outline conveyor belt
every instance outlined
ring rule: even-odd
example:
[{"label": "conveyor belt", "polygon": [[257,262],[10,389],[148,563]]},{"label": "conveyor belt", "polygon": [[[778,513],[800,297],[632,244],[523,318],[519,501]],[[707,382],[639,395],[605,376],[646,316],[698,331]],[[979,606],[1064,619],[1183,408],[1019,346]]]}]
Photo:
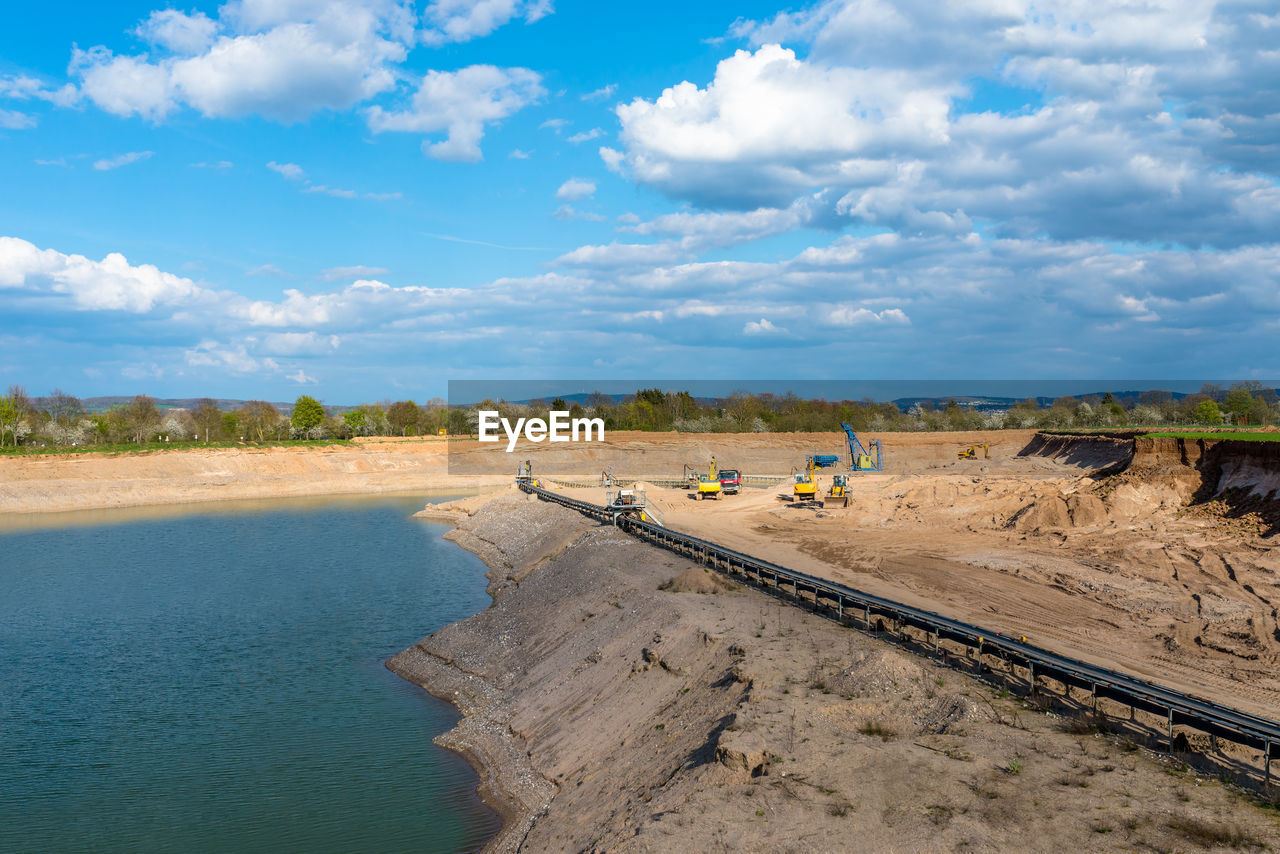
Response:
[{"label": "conveyor belt", "polygon": [[[1166,717],[1171,739],[1173,725],[1188,726],[1239,744],[1262,749],[1267,782],[1273,744],[1280,744],[1280,723],[1104,667],[1055,653],[974,625],[868,593],[756,558],[712,542],[634,518],[619,518],[618,526],[631,534],[776,593],[780,593],[845,621],[860,617],[870,626],[873,620],[891,619],[897,627],[910,626],[932,634],[934,641],[947,640],[978,649],[978,655],[991,654],[1027,669],[1030,683],[1044,675],[1069,686],[1090,690],[1094,697],[1109,699]],[[611,520],[609,512],[603,507],[527,485],[520,488],[605,523]]]}]

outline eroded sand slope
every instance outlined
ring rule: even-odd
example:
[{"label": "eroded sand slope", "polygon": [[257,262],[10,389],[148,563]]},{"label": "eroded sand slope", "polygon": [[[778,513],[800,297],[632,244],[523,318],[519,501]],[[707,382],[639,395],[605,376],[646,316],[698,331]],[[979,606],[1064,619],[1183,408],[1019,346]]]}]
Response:
[{"label": "eroded sand slope", "polygon": [[687,851],[1000,850],[1188,850],[1203,832],[1238,834],[1243,844],[1280,844],[1278,821],[1221,786],[1101,736],[1066,732],[1066,725],[957,673],[749,590],[729,588],[700,567],[559,507],[510,494],[482,507],[472,501],[457,518],[462,527],[453,537],[490,561],[494,606],[446,628],[390,661],[391,669],[458,704],[467,717],[440,742],[469,755],[486,777],[486,792],[509,819],[493,850]]}]

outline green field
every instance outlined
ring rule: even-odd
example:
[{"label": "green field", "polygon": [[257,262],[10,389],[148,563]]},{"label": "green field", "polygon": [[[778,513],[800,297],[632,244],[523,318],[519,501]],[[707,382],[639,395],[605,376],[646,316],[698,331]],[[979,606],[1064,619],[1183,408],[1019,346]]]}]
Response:
[{"label": "green field", "polygon": [[77,454],[92,453],[122,454],[163,451],[188,450],[209,448],[264,447],[281,447],[351,445],[350,440],[268,440],[260,442],[216,441],[205,443],[199,441],[127,443],[109,445],[57,446],[44,447],[29,445],[0,448],[0,455],[11,456]]},{"label": "green field", "polygon": [[1271,442],[1280,441],[1280,433],[1272,433],[1233,431],[1200,432],[1190,431],[1161,431],[1142,434],[1145,436],[1190,439],[1197,440],[1201,439],[1210,440],[1237,440]]}]

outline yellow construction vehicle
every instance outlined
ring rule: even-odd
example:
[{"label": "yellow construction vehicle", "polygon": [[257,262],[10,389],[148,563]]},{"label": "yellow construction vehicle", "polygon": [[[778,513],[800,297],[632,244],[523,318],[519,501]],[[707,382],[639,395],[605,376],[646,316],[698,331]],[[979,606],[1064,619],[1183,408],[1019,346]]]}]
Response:
[{"label": "yellow construction vehicle", "polygon": [[834,474],[832,486],[821,502],[824,509],[837,506],[847,508],[850,502],[847,480],[848,474]]},{"label": "yellow construction vehicle", "polygon": [[988,445],[984,443],[972,445],[958,452],[958,459],[977,459],[979,450],[981,450],[984,459],[990,459]]},{"label": "yellow construction vehicle", "polygon": [[722,493],[722,486],[719,478],[716,460],[712,456],[708,475],[701,476],[695,486],[694,496],[696,500],[702,500],[706,498],[712,498],[719,499]]},{"label": "yellow construction vehicle", "polygon": [[804,472],[794,473],[793,501],[798,504],[812,502],[817,500],[817,486],[815,473],[818,466],[813,455],[806,459],[806,468]]}]

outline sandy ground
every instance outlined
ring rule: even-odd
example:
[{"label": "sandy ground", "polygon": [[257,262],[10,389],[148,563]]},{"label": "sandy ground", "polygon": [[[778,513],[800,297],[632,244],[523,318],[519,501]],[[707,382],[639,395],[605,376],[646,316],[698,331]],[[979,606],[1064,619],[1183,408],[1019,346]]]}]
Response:
[{"label": "sandy ground", "polygon": [[[645,486],[667,525],[774,562],[1016,636],[1025,635],[1033,643],[1274,718],[1280,717],[1280,630],[1275,603],[1280,603],[1280,540],[1254,518],[1226,519],[1212,503],[1188,509],[1188,501],[1204,484],[1195,469],[1148,452],[1133,459],[1129,442],[1076,442],[1037,448],[1030,436],[993,434],[990,460],[957,460],[954,451],[964,443],[943,434],[887,438],[889,472],[854,476],[850,509],[797,508],[789,500],[790,484],[750,490],[715,501],[693,501],[686,491]],[[604,489],[566,489],[568,493],[602,504]],[[1269,473],[1254,471],[1254,482],[1268,488]],[[831,478],[819,477],[824,493]],[[1121,474],[1098,474],[1127,466]]]},{"label": "sandy ground", "polygon": [[510,476],[449,477],[445,441],[435,439],[405,440],[372,439],[346,446],[191,449],[122,454],[79,454],[0,457],[0,513],[34,513],[220,500],[419,490],[471,490],[509,484]]},{"label": "sandy ground", "polygon": [[492,851],[882,851],[1249,850],[1280,844],[1280,818],[1216,782],[1205,780],[1178,763],[1024,706],[995,687],[723,580],[686,561],[562,508],[511,493],[490,503],[473,500],[444,509],[461,527],[450,535],[489,563],[494,607],[444,629],[393,659],[390,668],[458,705],[466,716],[440,743],[466,754],[482,773],[484,792],[508,820]]}]

